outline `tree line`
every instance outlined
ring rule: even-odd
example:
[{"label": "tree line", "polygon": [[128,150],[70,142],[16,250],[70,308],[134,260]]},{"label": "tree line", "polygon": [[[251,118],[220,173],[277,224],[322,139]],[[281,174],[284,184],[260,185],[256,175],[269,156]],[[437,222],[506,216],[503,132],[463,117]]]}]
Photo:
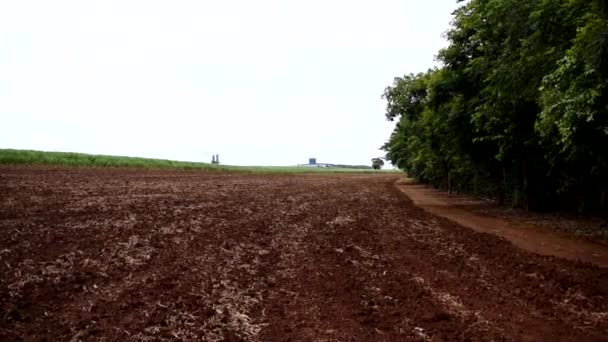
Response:
[{"label": "tree line", "polygon": [[440,67],[424,72],[395,78],[394,83],[385,89],[383,96],[387,103],[386,118],[398,122],[387,143],[382,147],[388,160],[420,181],[452,191],[468,192],[497,199],[500,203],[535,210],[570,210],[582,212],[606,213],[608,184],[608,0],[471,0],[456,9],[450,30],[446,33],[449,45],[438,53]]}]

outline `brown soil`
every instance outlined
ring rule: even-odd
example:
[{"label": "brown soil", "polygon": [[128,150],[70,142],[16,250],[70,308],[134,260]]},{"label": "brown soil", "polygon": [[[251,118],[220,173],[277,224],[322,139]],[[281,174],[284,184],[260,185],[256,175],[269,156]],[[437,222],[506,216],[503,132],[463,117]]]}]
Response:
[{"label": "brown soil", "polygon": [[491,233],[502,237],[510,241],[519,247],[535,253],[554,256],[593,263],[603,267],[608,267],[608,246],[603,240],[593,241],[584,240],[572,235],[581,227],[594,227],[598,232],[603,230],[600,223],[588,218],[579,219],[528,213],[521,210],[505,210],[487,201],[477,200],[470,197],[459,195],[453,195],[421,185],[410,179],[404,179],[397,182],[397,186],[418,206],[435,215],[441,216],[477,231]]},{"label": "brown soil", "polygon": [[452,341],[457,340],[604,341],[608,333],[608,270],[591,264],[531,253],[491,234],[477,232],[419,209],[395,187],[396,175],[254,175],[142,170],[13,168],[2,167],[0,177],[0,340],[68,341],[91,340],[122,341],[194,340],[327,341]]}]

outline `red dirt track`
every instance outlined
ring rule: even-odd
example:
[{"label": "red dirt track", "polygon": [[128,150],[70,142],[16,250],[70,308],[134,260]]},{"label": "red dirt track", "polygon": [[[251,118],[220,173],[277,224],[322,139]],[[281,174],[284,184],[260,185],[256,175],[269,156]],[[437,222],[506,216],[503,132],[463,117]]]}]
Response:
[{"label": "red dirt track", "polygon": [[0,341],[158,341],[162,340],[249,341],[599,341],[608,340],[608,270],[589,264],[527,252],[496,236],[466,228],[418,209],[394,184],[399,175],[358,174],[258,175],[174,171],[1,167],[0,180]]}]

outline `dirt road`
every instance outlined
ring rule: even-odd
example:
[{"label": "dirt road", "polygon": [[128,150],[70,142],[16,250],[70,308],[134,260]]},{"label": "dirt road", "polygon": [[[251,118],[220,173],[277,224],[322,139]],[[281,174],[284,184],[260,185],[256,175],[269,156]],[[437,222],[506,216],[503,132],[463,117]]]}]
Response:
[{"label": "dirt road", "polygon": [[[573,236],[572,232],[565,232],[550,228],[566,224],[589,227],[598,231],[602,229],[594,222],[590,222],[580,219],[573,222],[564,218],[551,217],[551,220],[543,219],[541,214],[526,213],[533,218],[526,219],[501,217],[484,212],[485,208],[495,209],[492,204],[461,195],[450,195],[446,192],[421,185],[410,179],[401,179],[396,184],[416,205],[435,215],[443,217],[477,231],[490,233],[505,238],[520,248],[536,253],[592,263],[608,269],[608,246],[605,241],[593,241],[578,239]],[[527,214],[523,211],[518,214]]]},{"label": "dirt road", "polygon": [[602,341],[608,336],[608,272],[606,268],[527,252],[496,236],[471,230],[418,209],[395,185],[396,175],[254,175],[142,170],[9,168],[0,169],[0,340],[131,341],[169,340],[336,341],[453,341],[457,340]]}]

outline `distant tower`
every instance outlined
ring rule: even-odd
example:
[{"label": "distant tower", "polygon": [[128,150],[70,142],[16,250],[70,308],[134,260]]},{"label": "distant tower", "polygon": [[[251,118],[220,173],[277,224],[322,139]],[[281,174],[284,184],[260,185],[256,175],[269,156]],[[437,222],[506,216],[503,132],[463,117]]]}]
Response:
[{"label": "distant tower", "polygon": [[219,154],[216,154],[212,155],[212,164],[220,164],[219,158]]},{"label": "distant tower", "polygon": [[315,165],[316,163],[316,158],[309,158],[309,164],[311,165]]}]

